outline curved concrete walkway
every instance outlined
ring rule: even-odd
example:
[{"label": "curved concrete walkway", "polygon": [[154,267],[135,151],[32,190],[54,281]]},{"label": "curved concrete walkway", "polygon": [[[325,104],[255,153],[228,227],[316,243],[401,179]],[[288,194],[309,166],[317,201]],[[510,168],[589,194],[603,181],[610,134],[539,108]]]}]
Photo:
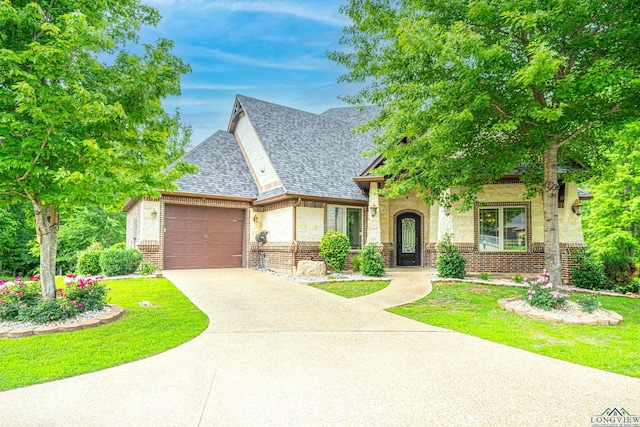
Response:
[{"label": "curved concrete walkway", "polygon": [[170,271],[165,274],[211,318],[209,328],[196,339],[162,354],[114,368],[49,383],[0,393],[0,426],[430,426],[589,426],[592,415],[601,414],[606,408],[622,407],[632,414],[640,414],[640,380],[563,362],[406,319],[381,310],[374,298],[349,300],[307,286],[251,270]]},{"label": "curved concrete walkway", "polygon": [[354,300],[376,306],[382,309],[395,307],[413,302],[426,296],[433,290],[429,277],[436,272],[434,270],[419,268],[394,268],[387,271],[392,274],[392,280],[387,287],[378,292],[354,299]]}]

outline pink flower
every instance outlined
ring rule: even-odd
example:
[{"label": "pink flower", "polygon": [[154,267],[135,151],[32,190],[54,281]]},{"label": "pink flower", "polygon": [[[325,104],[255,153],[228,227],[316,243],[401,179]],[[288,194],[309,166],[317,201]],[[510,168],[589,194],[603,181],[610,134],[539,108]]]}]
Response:
[{"label": "pink flower", "polygon": [[530,300],[532,300],[532,295],[529,295],[528,298]]},{"label": "pink flower", "polygon": [[78,302],[77,305],[78,308],[80,308],[84,305],[83,304],[82,302]]}]

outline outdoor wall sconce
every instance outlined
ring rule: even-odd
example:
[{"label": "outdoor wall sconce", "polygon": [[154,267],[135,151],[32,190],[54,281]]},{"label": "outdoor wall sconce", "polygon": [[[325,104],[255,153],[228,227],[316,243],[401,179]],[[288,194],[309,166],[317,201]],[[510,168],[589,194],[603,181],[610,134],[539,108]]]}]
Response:
[{"label": "outdoor wall sconce", "polygon": [[157,218],[158,214],[159,213],[155,210],[157,209],[153,209],[151,213],[151,217],[154,219]]},{"label": "outdoor wall sconce", "polygon": [[583,205],[581,204],[579,199],[576,199],[576,200],[572,206],[571,208],[572,208],[573,213],[577,215],[577,216],[581,216],[581,213]]},{"label": "outdoor wall sconce", "polygon": [[257,214],[255,216],[254,214],[253,221],[255,223],[257,223],[259,220],[259,218]]},{"label": "outdoor wall sconce", "polygon": [[377,215],[378,206],[374,205],[373,205],[368,208],[371,210],[371,216],[374,217]]},{"label": "outdoor wall sconce", "polygon": [[451,205],[447,205],[443,206],[444,210],[444,214],[447,216],[450,216],[451,212]]}]

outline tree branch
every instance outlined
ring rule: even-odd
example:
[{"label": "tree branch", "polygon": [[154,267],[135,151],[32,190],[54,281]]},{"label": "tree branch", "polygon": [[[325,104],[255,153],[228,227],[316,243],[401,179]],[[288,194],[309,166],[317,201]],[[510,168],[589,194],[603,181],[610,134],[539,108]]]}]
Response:
[{"label": "tree branch", "polygon": [[534,97],[538,102],[542,108],[546,108],[547,107],[546,100],[545,100],[543,92],[539,89],[537,85],[533,84],[531,87],[533,92]]},{"label": "tree branch", "polygon": [[502,117],[503,116],[505,118],[510,118],[510,116],[496,103],[492,101],[490,101],[489,105],[498,111]]},{"label": "tree branch", "polygon": [[[52,123],[47,131],[47,134],[42,143],[40,149],[36,155],[35,159],[32,162],[32,166],[35,166],[41,155],[41,154],[48,142],[48,138],[50,135],[53,129],[53,125]],[[17,178],[17,181],[20,182],[27,178],[28,174],[29,174],[30,170],[27,170],[23,176],[19,178]]]}]

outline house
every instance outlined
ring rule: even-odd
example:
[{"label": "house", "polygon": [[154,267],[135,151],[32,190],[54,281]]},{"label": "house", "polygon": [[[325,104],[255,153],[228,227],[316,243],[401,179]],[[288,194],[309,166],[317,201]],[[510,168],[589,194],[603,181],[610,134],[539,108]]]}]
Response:
[{"label": "house", "polygon": [[[185,155],[183,159],[200,167],[198,173],[180,178],[177,192],[164,192],[158,201],[147,198],[130,200],[124,208],[127,213],[127,245],[142,250],[146,259],[162,269],[175,269],[264,266],[274,270],[294,271],[299,260],[319,259],[318,243],[326,231],[337,230],[347,234],[353,247],[352,255],[370,241],[378,244],[387,266],[414,266],[435,267],[438,252],[437,243],[445,233],[451,233],[467,261],[467,270],[473,272],[529,273],[541,271],[544,264],[543,241],[543,208],[541,198],[524,199],[525,188],[515,173],[487,185],[473,209],[463,212],[437,205],[427,205],[415,196],[388,199],[378,195],[385,178],[370,173],[383,159],[362,155],[373,148],[371,134],[353,134],[350,129],[373,118],[379,112],[376,107],[355,107],[337,108],[315,114],[239,95],[235,101],[227,131],[218,131]],[[559,215],[561,247],[566,280],[572,251],[584,247],[580,217],[573,212],[573,203],[591,196],[568,181],[562,185]]]}]

